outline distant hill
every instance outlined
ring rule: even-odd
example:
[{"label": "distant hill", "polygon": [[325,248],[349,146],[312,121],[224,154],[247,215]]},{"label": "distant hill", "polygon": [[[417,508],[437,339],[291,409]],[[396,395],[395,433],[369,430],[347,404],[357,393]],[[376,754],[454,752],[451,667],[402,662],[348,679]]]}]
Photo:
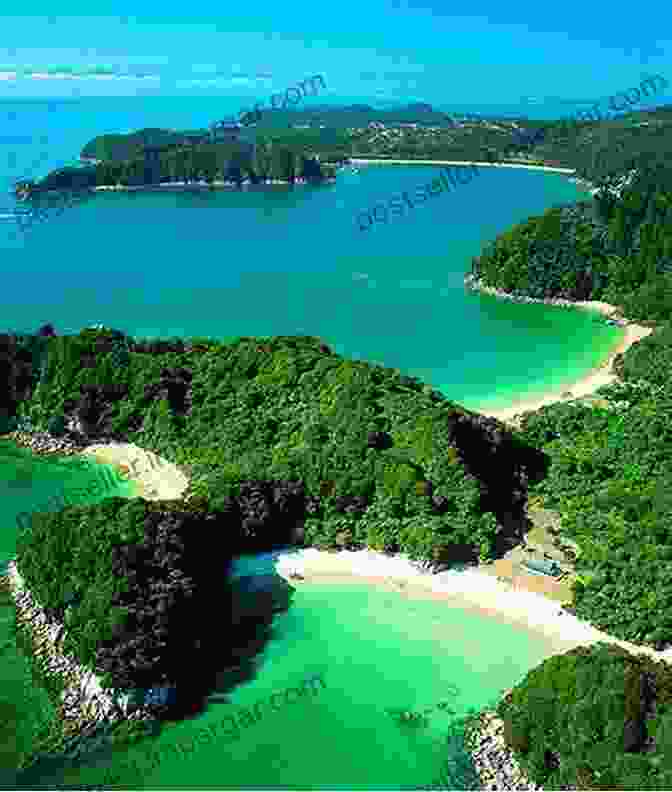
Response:
[{"label": "distant hill", "polygon": [[121,161],[140,155],[144,147],[174,144],[179,144],[185,141],[185,136],[189,134],[207,134],[207,130],[199,130],[192,132],[178,132],[173,130],[158,128],[144,128],[133,133],[127,134],[109,134],[95,137],[85,145],[80,154],[81,158],[93,158],[98,160]]}]

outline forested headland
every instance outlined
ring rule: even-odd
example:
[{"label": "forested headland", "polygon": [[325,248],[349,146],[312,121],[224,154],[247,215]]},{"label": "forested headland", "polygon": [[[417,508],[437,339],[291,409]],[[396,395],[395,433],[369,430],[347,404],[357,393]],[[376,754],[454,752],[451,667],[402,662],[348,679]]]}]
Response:
[{"label": "forested headland", "polygon": [[[82,149],[81,158],[99,160],[93,164],[63,167],[50,173],[41,180],[16,183],[16,194],[21,197],[38,197],[47,192],[82,193],[101,186],[147,186],[172,183],[223,182],[240,186],[246,180],[255,185],[279,180],[291,184],[300,179],[315,185],[334,178],[336,166],[319,160],[310,148],[311,137],[297,132],[269,138],[259,137],[254,146],[244,141],[229,141],[209,142],[204,135],[202,142],[194,142],[187,134],[158,129],[144,129],[127,135],[105,135],[91,141]],[[155,149],[150,158],[148,148]]]}]

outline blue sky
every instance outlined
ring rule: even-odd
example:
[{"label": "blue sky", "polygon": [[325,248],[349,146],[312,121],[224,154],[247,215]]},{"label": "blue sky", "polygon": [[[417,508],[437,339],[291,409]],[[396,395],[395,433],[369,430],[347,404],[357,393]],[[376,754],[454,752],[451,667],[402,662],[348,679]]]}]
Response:
[{"label": "blue sky", "polygon": [[[662,37],[672,12],[651,7],[571,0],[561,4],[484,0],[469,7],[440,0],[421,0],[314,5],[258,1],[252,4],[220,3],[169,3],[99,0],[95,3],[32,1],[29,15],[2,16],[2,44],[0,48],[0,98],[155,95],[248,97],[262,102],[311,75],[323,74],[327,88],[319,97],[329,103],[345,96],[370,101],[422,100],[442,105],[518,104],[541,99],[597,100],[638,85],[643,77],[657,73],[668,78],[672,97],[672,72],[664,57],[671,41]],[[473,14],[454,14],[455,7]]]}]

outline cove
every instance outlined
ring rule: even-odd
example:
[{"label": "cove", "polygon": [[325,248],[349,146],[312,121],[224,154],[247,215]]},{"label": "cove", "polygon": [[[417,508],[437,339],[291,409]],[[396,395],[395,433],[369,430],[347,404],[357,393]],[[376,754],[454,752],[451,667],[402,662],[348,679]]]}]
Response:
[{"label": "cove", "polygon": [[[204,713],[191,720],[165,724],[159,737],[149,737],[111,757],[93,755],[79,768],[61,766],[39,779],[39,784],[86,785],[101,788],[111,772],[121,788],[184,788],[202,787],[361,790],[416,788],[434,783],[448,757],[446,736],[452,724],[471,709],[481,709],[492,702],[553,651],[547,640],[462,608],[353,581],[347,584],[312,583],[297,588],[290,609],[275,616],[272,638],[258,657],[255,678],[231,689],[226,701],[211,702]],[[214,727],[235,708],[253,710],[256,704],[319,673],[324,683],[318,695],[295,700],[243,730],[238,739],[200,744],[192,738],[206,726]],[[235,575],[268,575],[274,568],[274,553],[242,557],[236,560]],[[398,711],[424,712],[425,720],[415,726],[399,722]],[[212,604],[212,629],[218,629],[216,603]]]}]

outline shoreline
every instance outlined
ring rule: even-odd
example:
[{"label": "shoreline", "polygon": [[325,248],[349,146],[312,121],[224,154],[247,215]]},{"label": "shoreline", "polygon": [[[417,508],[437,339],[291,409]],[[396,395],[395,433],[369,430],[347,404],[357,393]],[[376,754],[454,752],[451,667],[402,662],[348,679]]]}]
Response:
[{"label": "shoreline", "polygon": [[35,600],[19,571],[15,560],[9,562],[6,572],[0,579],[0,583],[9,591],[15,606],[17,623],[26,631],[32,644],[34,660],[39,664],[41,672],[48,677],[58,677],[63,684],[57,708],[58,717],[62,724],[64,737],[68,738],[106,721],[129,720],[145,720],[150,714],[142,707],[134,709],[132,705],[132,694],[112,688],[102,688],[101,678],[95,671],[80,664],[74,657],[63,654],[61,648],[67,632],[63,624],[49,621],[42,606]]},{"label": "shoreline", "polygon": [[467,166],[499,167],[520,168],[553,172],[575,175],[575,169],[560,168],[551,166],[535,165],[520,163],[483,162],[465,161],[443,161],[427,160],[367,159],[351,158],[350,164],[398,164],[411,165],[415,164],[432,165]]},{"label": "shoreline", "polygon": [[612,369],[613,362],[618,355],[622,354],[631,346],[652,333],[654,328],[638,324],[624,319],[619,307],[600,301],[572,301],[560,299],[545,299],[521,297],[484,285],[472,275],[467,275],[464,282],[467,289],[518,302],[537,303],[594,311],[604,316],[618,321],[620,325],[625,327],[625,334],[603,362],[578,380],[571,382],[535,397],[521,398],[508,407],[496,408],[483,407],[474,409],[496,419],[510,421],[520,417],[523,413],[537,410],[548,405],[592,395],[600,387],[614,382],[619,379]]},{"label": "shoreline", "polygon": [[[43,607],[33,597],[18,569],[17,560],[15,556],[8,564],[0,582],[6,586],[14,602],[18,622],[22,624],[30,636],[34,656],[47,676],[58,676],[64,684],[58,709],[65,737],[71,736],[107,720],[145,720],[152,717],[151,710],[143,706],[132,708],[133,692],[102,688],[101,676],[93,669],[80,665],[75,658],[63,655],[61,648],[66,632],[65,625],[47,620]],[[180,498],[189,485],[189,479],[177,465],[132,443],[95,443],[84,446],[57,438],[52,446],[41,433],[31,442],[32,437],[25,432],[2,436],[31,451],[38,456],[60,455],[67,456],[83,455],[92,457],[94,461],[115,467],[123,478],[134,484],[133,497],[141,497],[146,500],[169,500]]]},{"label": "shoreline", "polygon": [[[110,191],[137,191],[141,190],[148,191],[177,190],[181,191],[196,190],[225,189],[240,189],[235,182],[228,182],[216,180],[210,184],[206,182],[166,182],[158,184],[136,185],[101,185],[91,188],[93,192]],[[263,187],[273,185],[308,185],[307,180],[297,177],[293,183],[287,180],[273,179],[254,184],[248,180],[242,180],[240,187]],[[325,178],[321,183],[334,183],[336,178]]]},{"label": "shoreline", "polygon": [[[319,551],[314,548],[306,548],[279,555],[275,570],[292,585],[365,583],[409,596],[421,596],[442,601],[459,608],[469,610],[525,630],[544,641],[549,649],[548,657],[581,646],[587,646],[601,641],[620,646],[633,654],[644,653],[655,659],[672,663],[672,647],[661,651],[619,639],[594,627],[565,610],[556,602],[538,593],[514,589],[485,572],[482,564],[435,573],[422,570],[402,553],[392,556],[370,550],[346,551]],[[303,581],[292,577],[296,573],[301,574]]]}]

